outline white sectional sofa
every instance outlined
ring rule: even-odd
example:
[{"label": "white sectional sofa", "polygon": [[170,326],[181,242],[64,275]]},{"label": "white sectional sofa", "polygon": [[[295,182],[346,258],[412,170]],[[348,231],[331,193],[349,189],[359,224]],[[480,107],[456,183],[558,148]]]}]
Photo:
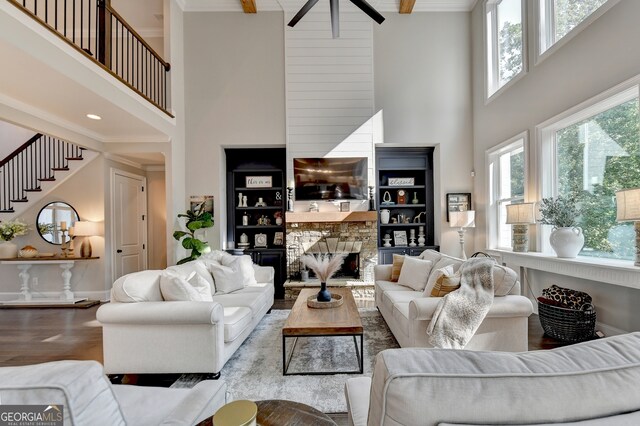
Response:
[{"label": "white sectional sofa", "polygon": [[[169,267],[165,271],[149,270],[126,275],[115,281],[111,293],[111,302],[100,307],[96,316],[103,328],[104,368],[107,374],[148,373],[211,373],[216,377],[226,362],[241,345],[272,306],[274,299],[274,271],[272,267],[262,267],[254,264],[249,267],[255,275],[255,279],[247,280],[241,276],[248,271],[233,270],[225,279],[227,288],[230,281],[237,280],[246,281],[233,291],[222,291],[222,279],[217,286],[211,271],[225,263],[233,262],[236,257],[223,252],[214,252],[200,259],[178,266]],[[176,275],[192,283],[194,278],[212,293],[209,301],[182,301],[175,301],[176,295],[172,296],[170,301],[165,300],[168,295],[163,279],[167,274]]]},{"label": "white sectional sofa", "polygon": [[[425,295],[423,290],[415,290],[421,286],[407,287],[391,281],[392,265],[376,265],[374,270],[375,280],[375,303],[401,347],[432,347],[428,340],[427,327],[441,298]],[[481,325],[465,348],[471,350],[524,351],[528,350],[528,319],[534,308],[528,298],[520,295],[520,284],[514,271],[508,268],[497,265],[494,268],[494,287],[509,288],[506,296],[494,298],[493,304]],[[439,269],[452,264],[455,272],[464,261],[432,250],[425,250],[418,258],[425,260],[430,260],[433,264],[429,277]],[[505,282],[510,279],[514,282]]]},{"label": "white sectional sofa", "polygon": [[640,333],[631,333],[550,350],[517,353],[411,348],[384,350],[377,355],[372,378],[362,377],[348,379],[345,388],[350,425],[428,426],[445,425],[539,425],[557,424],[577,426],[637,426],[640,421]]}]

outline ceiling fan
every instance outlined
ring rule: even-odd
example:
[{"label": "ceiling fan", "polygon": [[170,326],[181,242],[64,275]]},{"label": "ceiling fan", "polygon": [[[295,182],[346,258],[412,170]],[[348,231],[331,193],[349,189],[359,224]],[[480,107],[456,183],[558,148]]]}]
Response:
[{"label": "ceiling fan", "polygon": [[[350,0],[353,4],[359,8],[370,17],[380,25],[385,19],[385,18],[364,0]],[[333,38],[339,38],[339,0],[329,0],[330,4],[330,8],[332,31]],[[305,4],[291,20],[288,24],[288,26],[293,27],[300,21],[319,0],[308,0]]]}]

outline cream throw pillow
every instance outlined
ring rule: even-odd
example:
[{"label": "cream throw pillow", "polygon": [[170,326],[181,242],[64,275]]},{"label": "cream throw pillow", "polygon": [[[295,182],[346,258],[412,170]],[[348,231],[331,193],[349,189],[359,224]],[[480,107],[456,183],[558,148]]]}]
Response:
[{"label": "cream throw pillow", "polygon": [[454,265],[448,265],[438,269],[434,269],[429,278],[426,286],[423,293],[423,297],[431,297],[431,293],[433,290],[438,279],[446,274],[447,275],[454,275]]},{"label": "cream throw pillow", "polygon": [[445,273],[439,277],[436,281],[433,289],[430,295],[432,297],[441,297],[460,288],[460,284],[461,276],[459,272],[452,274]]},{"label": "cream throw pillow", "polygon": [[233,292],[244,288],[244,281],[242,277],[240,277],[238,271],[231,267],[213,262],[209,264],[209,270],[212,274],[215,282],[216,290],[216,294],[224,294]]},{"label": "cream throw pillow", "polygon": [[237,274],[237,278],[242,282],[243,287],[257,284],[251,256],[247,255],[240,256],[235,256],[223,257],[220,263],[224,266],[230,267]]},{"label": "cream throw pillow", "polygon": [[170,271],[164,271],[160,277],[160,290],[165,301],[212,301],[211,289],[210,285],[207,281],[194,271],[185,279]]},{"label": "cream throw pillow", "polygon": [[405,256],[404,262],[398,280],[398,284],[404,286],[409,287],[417,291],[423,291],[427,283],[428,278],[433,265],[432,261],[420,259],[415,257]]}]

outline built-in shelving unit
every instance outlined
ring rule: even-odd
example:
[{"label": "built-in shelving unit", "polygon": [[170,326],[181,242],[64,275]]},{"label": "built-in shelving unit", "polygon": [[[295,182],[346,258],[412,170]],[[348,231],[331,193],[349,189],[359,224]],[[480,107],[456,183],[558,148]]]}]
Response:
[{"label": "built-in shelving unit", "polygon": [[[264,266],[273,266],[275,270],[275,293],[278,298],[284,297],[285,264],[286,260],[285,249],[286,228],[285,223],[286,194],[284,169],[286,156],[283,148],[274,148],[270,149],[225,149],[227,157],[227,180],[228,184],[227,197],[227,242],[233,242],[235,249],[244,249],[244,253],[252,256],[254,263]],[[254,181],[253,186],[248,180]]]},{"label": "built-in shelving unit", "polygon": [[[378,147],[376,151],[376,175],[377,183],[376,204],[378,215],[378,241],[379,263],[387,264],[392,262],[393,254],[417,255],[428,248],[439,250],[434,241],[433,148],[418,148]],[[406,242],[402,242],[402,235],[406,237]],[[391,240],[385,241],[387,235]]]}]

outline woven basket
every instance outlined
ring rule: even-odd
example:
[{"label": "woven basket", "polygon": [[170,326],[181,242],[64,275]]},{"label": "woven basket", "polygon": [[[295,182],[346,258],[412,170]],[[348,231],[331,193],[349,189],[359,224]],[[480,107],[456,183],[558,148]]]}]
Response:
[{"label": "woven basket", "polygon": [[568,342],[575,343],[588,340],[595,338],[596,313],[594,308],[591,304],[586,310],[577,310],[569,309],[547,304],[538,301],[538,308],[540,321],[545,333],[549,336],[564,342]]}]

